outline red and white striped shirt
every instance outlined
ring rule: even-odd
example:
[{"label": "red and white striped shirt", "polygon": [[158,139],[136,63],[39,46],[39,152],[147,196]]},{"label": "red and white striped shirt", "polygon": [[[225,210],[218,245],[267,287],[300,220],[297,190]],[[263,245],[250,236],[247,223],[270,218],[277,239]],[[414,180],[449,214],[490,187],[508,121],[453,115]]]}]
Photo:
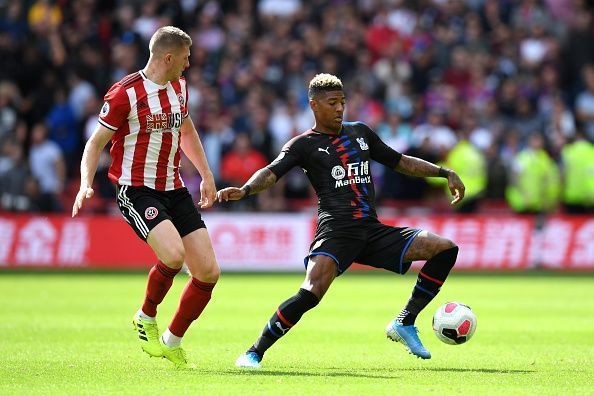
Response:
[{"label": "red and white striped shirt", "polygon": [[179,174],[181,137],[180,128],[184,118],[188,116],[187,100],[188,94],[185,80],[182,76],[178,82],[168,82],[164,85],[157,84],[148,79],[142,70],[125,77],[111,87],[104,97],[105,101],[99,116],[99,123],[115,132],[112,138],[112,146],[110,152],[112,160],[108,175],[110,180],[119,185],[144,186],[161,191],[168,191],[185,186]]}]

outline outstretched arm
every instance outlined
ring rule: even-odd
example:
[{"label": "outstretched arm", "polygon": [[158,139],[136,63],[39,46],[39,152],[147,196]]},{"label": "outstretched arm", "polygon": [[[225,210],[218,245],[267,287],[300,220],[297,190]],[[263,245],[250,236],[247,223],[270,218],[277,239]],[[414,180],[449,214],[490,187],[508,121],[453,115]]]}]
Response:
[{"label": "outstretched arm", "polygon": [[442,177],[447,178],[450,191],[454,198],[451,203],[454,204],[460,201],[464,197],[465,191],[465,187],[459,176],[452,170],[441,167],[419,158],[403,155],[395,168],[396,171],[410,176],[423,177]]},{"label": "outstretched arm", "polygon": [[258,193],[267,189],[273,185],[277,180],[276,176],[269,168],[262,168],[254,173],[246,183],[241,188],[233,187],[228,187],[217,192],[217,198],[219,202],[231,200],[239,200],[249,195]]}]

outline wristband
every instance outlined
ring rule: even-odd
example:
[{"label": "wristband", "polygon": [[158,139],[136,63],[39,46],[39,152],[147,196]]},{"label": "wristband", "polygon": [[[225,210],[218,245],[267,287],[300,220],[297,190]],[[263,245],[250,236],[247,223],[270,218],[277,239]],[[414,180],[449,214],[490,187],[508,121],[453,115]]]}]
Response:
[{"label": "wristband", "polygon": [[438,175],[439,177],[448,178],[448,177],[450,170],[442,167],[439,167],[439,171]]},{"label": "wristband", "polygon": [[251,188],[249,184],[245,184],[245,185],[241,187],[241,190],[245,191],[245,193],[244,197],[250,196]]}]

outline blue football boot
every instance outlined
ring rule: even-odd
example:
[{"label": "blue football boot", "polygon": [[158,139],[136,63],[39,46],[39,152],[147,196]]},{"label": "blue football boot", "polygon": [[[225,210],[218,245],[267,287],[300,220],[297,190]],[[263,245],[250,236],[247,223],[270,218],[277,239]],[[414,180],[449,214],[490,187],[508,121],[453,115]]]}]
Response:
[{"label": "blue football boot", "polygon": [[261,367],[260,363],[261,359],[257,353],[253,352],[246,352],[237,358],[235,365],[238,367],[244,368],[257,369]]},{"label": "blue football boot", "polygon": [[407,349],[411,353],[423,359],[431,359],[431,354],[422,344],[417,334],[419,330],[413,325],[404,326],[396,322],[396,319],[395,319],[389,323],[386,329],[386,335],[390,340],[402,343]]}]

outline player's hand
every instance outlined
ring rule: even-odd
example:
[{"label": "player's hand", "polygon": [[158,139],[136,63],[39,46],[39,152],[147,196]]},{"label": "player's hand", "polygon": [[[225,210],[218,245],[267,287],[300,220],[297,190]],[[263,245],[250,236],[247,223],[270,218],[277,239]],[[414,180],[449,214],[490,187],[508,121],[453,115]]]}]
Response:
[{"label": "player's hand", "polygon": [[200,186],[200,195],[201,193],[200,199],[198,203],[201,209],[210,208],[216,201],[216,188],[214,180],[215,179],[209,178],[202,180]]},{"label": "player's hand", "polygon": [[83,204],[83,200],[91,198],[94,194],[94,190],[90,187],[85,187],[87,188],[81,188],[77,194],[72,210],[72,217],[75,217],[79,212]]},{"label": "player's hand", "polygon": [[245,197],[246,191],[243,189],[235,187],[229,187],[218,191],[217,194],[217,198],[219,202],[223,202],[224,201],[226,202],[230,200],[239,200]]},{"label": "player's hand", "polygon": [[457,203],[461,201],[465,194],[465,187],[462,181],[458,175],[454,171],[450,170],[448,176],[448,186],[451,193],[454,198],[451,202],[452,205]]}]

